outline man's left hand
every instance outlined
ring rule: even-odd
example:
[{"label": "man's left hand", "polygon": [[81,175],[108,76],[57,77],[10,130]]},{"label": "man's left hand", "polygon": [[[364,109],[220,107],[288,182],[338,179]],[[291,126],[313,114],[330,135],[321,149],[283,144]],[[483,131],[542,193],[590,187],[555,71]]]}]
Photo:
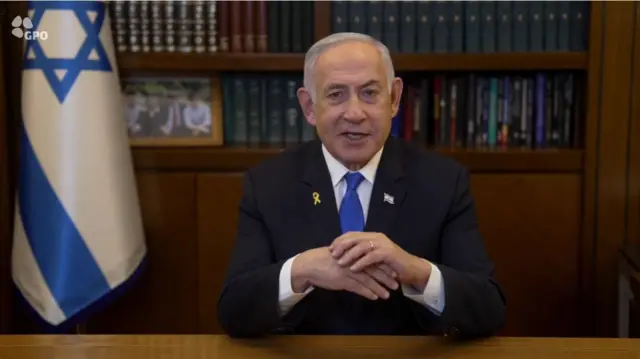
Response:
[{"label": "man's left hand", "polygon": [[360,232],[348,232],[335,239],[329,248],[333,257],[343,267],[350,266],[352,271],[360,271],[375,265],[386,264],[397,274],[400,283],[412,286],[418,290],[424,290],[431,273],[431,264],[426,260],[410,254],[397,245],[382,233]]}]

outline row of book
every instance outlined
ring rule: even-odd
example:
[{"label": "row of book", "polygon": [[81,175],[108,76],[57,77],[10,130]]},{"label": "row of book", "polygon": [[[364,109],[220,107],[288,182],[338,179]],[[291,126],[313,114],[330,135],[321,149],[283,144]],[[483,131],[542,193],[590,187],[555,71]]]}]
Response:
[{"label": "row of book", "polygon": [[332,32],[348,31],[367,34],[380,40],[394,53],[444,53],[578,51],[586,51],[589,19],[589,1],[429,1],[332,1]]},{"label": "row of book", "polygon": [[110,3],[110,16],[116,50],[120,52],[154,52],[213,53],[222,52],[245,53],[259,53],[270,52],[299,53],[304,52],[313,44],[314,16],[314,1],[268,1],[264,0],[250,1],[165,1],[115,0]]},{"label": "row of book", "polygon": [[221,78],[222,91],[224,140],[224,144],[241,145],[269,144],[277,147],[282,145],[307,141],[316,138],[315,128],[309,125],[303,114],[297,98],[297,90],[302,87],[303,81],[302,73],[287,73],[251,74],[236,73],[224,74]]},{"label": "row of book", "polygon": [[[454,74],[428,74],[407,76],[398,114],[393,118],[391,135],[421,144],[444,147],[479,148],[515,147],[522,148],[576,148],[581,147],[580,138],[584,101],[580,75],[568,72],[543,72],[534,74],[492,75],[484,73]],[[302,75],[297,73],[243,74],[232,73],[222,75],[224,143],[229,144],[251,145],[266,144],[277,146],[307,141],[316,138],[315,129],[306,122],[295,93],[302,84]]]}]

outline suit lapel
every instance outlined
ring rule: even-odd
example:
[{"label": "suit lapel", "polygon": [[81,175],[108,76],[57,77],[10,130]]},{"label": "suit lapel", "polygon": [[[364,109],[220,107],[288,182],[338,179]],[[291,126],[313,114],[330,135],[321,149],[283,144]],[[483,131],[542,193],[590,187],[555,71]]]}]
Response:
[{"label": "suit lapel", "polygon": [[[339,218],[334,191],[326,162],[322,154],[321,143],[316,140],[311,146],[310,154],[306,156],[300,191],[297,196],[298,208],[302,209],[307,218],[307,222],[303,223],[303,226],[308,229],[309,234],[317,245],[321,247],[330,245],[334,239],[341,235],[340,223]],[[317,194],[319,202],[314,198],[314,194]]]},{"label": "suit lapel", "polygon": [[[379,232],[391,237],[390,232],[402,205],[406,192],[406,183],[402,166],[402,160],[399,145],[395,139],[390,138],[385,145],[377,171],[372,192],[365,231],[370,232]],[[398,239],[390,238],[397,243]]]}]

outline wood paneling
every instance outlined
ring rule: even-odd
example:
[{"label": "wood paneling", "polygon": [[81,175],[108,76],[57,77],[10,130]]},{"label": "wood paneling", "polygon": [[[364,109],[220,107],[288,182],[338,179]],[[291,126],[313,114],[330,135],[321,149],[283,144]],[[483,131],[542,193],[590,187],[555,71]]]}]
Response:
[{"label": "wood paneling", "polygon": [[604,2],[592,2],[590,14],[589,61],[587,89],[585,137],[585,161],[583,201],[582,211],[583,219],[582,244],[581,242],[582,256],[581,278],[582,298],[580,304],[582,313],[580,334],[585,335],[592,335],[595,331],[595,317],[592,313],[595,303],[594,293],[595,289],[595,233],[594,229],[596,209],[595,193],[597,186],[596,177],[598,160],[597,151],[599,128],[600,86],[602,78],[600,74],[602,66],[603,48]]},{"label": "wood paneling", "polygon": [[581,175],[554,175],[524,174],[518,175],[474,174],[471,180],[473,194],[476,200],[479,225],[488,251],[496,266],[496,274],[506,293],[507,299],[507,323],[503,334],[515,336],[575,336],[579,308],[575,305],[579,300],[579,261],[581,189]]},{"label": "wood paneling", "polygon": [[148,248],[148,260],[147,267],[137,283],[111,306],[90,320],[87,329],[88,333],[196,333],[198,324],[197,308],[198,292],[197,242],[196,185],[195,174],[182,174],[137,172],[137,181],[144,227]]},{"label": "wood paneling", "polygon": [[633,58],[636,27],[637,2],[593,2],[590,60],[590,74],[588,109],[589,114],[586,145],[587,171],[585,180],[584,255],[585,314],[591,308],[595,308],[595,320],[592,324],[594,334],[601,336],[615,335],[617,256],[624,239],[628,199],[627,193],[629,140],[632,79],[635,65]]},{"label": "wood paneling", "polygon": [[[142,174],[140,185],[151,259],[149,278],[143,279],[141,287],[135,289],[113,308],[89,324],[89,332],[173,333],[186,331],[194,333],[222,333],[216,318],[216,304],[235,236],[237,221],[237,206],[241,197],[242,173],[208,173],[197,175],[197,193],[193,193],[193,175],[165,174]],[[489,251],[497,265],[497,274],[507,293],[509,306],[508,325],[503,334],[515,336],[573,335],[579,308],[572,304],[578,300],[578,272],[581,187],[580,176],[575,174],[546,175],[542,174],[472,174],[472,187],[476,200],[480,225]],[[531,305],[531,292],[544,299],[544,305]]]},{"label": "wood paneling", "polygon": [[198,195],[197,207],[198,231],[197,241],[198,245],[199,295],[199,309],[200,333],[218,333],[222,332],[217,320],[217,301],[219,296],[235,237],[238,214],[237,210],[242,193],[243,173],[232,173],[228,174],[200,174],[197,181]]},{"label": "wood paneling", "polygon": [[634,37],[634,50],[632,62],[633,66],[633,73],[631,93],[631,107],[629,117],[629,133],[628,138],[629,144],[628,167],[628,173],[627,185],[629,186],[628,195],[629,200],[628,207],[628,212],[626,218],[626,225],[628,232],[625,239],[629,242],[640,244],[640,6],[636,6],[635,21],[636,25]]}]

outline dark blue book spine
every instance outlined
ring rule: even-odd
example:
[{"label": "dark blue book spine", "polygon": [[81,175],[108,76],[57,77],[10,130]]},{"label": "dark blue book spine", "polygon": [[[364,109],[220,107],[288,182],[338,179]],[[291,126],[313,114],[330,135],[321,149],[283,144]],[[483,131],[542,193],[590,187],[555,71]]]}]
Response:
[{"label": "dark blue book spine", "polygon": [[400,28],[399,21],[399,3],[395,1],[385,1],[384,6],[384,16],[383,31],[384,43],[388,48],[391,53],[398,53],[400,49],[399,46],[399,32]]},{"label": "dark blue book spine", "polygon": [[515,1],[512,7],[512,27],[513,31],[512,42],[513,40],[512,47],[515,52],[524,52],[529,50],[529,28],[528,24],[530,23],[527,2],[521,1]]},{"label": "dark blue book spine", "polygon": [[455,1],[449,5],[451,9],[451,19],[450,24],[451,24],[450,47],[450,52],[456,53],[460,53],[464,51],[464,22],[463,3],[460,1]]},{"label": "dark blue book spine", "polygon": [[417,52],[422,53],[428,53],[433,52],[433,36],[434,26],[436,19],[435,12],[435,6],[433,1],[419,1],[417,5],[417,16],[418,14],[417,23]]},{"label": "dark blue book spine", "polygon": [[560,1],[558,4],[558,39],[557,43],[559,51],[570,51],[570,1]]},{"label": "dark blue book spine", "polygon": [[545,22],[544,30],[545,34],[545,51],[557,51],[558,33],[558,2],[552,1],[547,1],[544,6]]},{"label": "dark blue book spine", "polygon": [[367,20],[366,22],[367,32],[370,36],[380,41],[383,41],[383,5],[382,1],[377,0],[375,1],[369,1],[366,6]]},{"label": "dark blue book spine", "polygon": [[435,11],[437,20],[434,31],[434,51],[440,53],[445,53],[449,52],[450,44],[452,5],[452,4],[447,1],[438,1],[435,5]]},{"label": "dark blue book spine", "polygon": [[348,5],[346,1],[332,1],[332,33],[344,32],[348,31]]},{"label": "dark blue book spine", "polygon": [[361,1],[348,1],[348,12],[349,16],[348,27],[350,32],[366,34],[366,19],[365,2]]},{"label": "dark blue book spine", "polygon": [[400,51],[404,53],[412,53],[416,51],[416,42],[417,38],[416,23],[416,3],[413,1],[404,1],[400,3],[400,14],[401,12],[400,21]]},{"label": "dark blue book spine", "polygon": [[544,12],[543,3],[539,1],[533,1],[531,2],[526,2],[529,6],[529,16],[530,20],[529,25],[529,31],[530,51],[539,52],[544,51]]},{"label": "dark blue book spine", "polygon": [[464,16],[465,20],[464,27],[465,36],[464,40],[465,51],[469,53],[475,53],[480,52],[481,38],[481,22],[480,3],[477,1],[464,1]]},{"label": "dark blue book spine", "polygon": [[497,42],[497,50],[500,52],[512,52],[512,39],[513,35],[512,26],[513,22],[512,11],[512,3],[509,1],[501,1],[497,3],[497,10],[498,16],[496,20],[498,29],[497,34],[498,41]]},{"label": "dark blue book spine", "polygon": [[481,2],[482,23],[481,27],[482,35],[482,48],[483,52],[496,52],[496,6],[495,2],[491,1]]}]

